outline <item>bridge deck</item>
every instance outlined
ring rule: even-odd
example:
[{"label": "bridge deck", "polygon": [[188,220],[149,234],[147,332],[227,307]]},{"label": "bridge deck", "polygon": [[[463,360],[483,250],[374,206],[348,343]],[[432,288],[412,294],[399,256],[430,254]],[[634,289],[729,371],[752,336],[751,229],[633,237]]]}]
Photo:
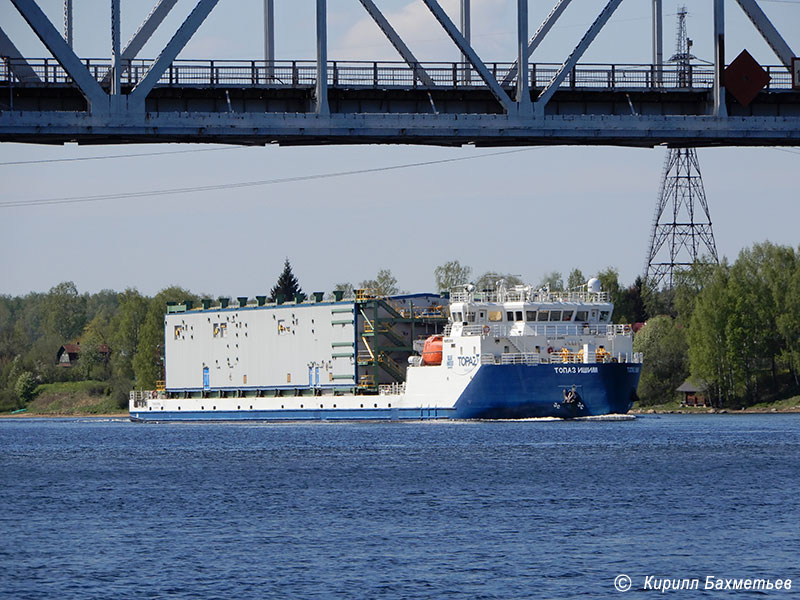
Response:
[{"label": "bridge deck", "polygon": [[[102,114],[87,111],[86,99],[55,59],[28,59],[26,76],[10,59],[0,59],[0,141],[33,141],[39,143],[217,142],[251,144],[411,143],[453,145],[468,143],[487,146],[548,144],[677,145],[800,145],[800,91],[792,89],[791,73],[783,66],[765,66],[771,81],[746,108],[728,97],[728,118],[712,117],[714,66],[696,64],[684,75],[672,64],[657,70],[651,65],[579,64],[568,74],[540,116],[507,114],[476,71],[463,63],[349,62],[328,62],[328,96],[331,115],[315,115],[316,61],[238,61],[178,60],[169,65],[147,98],[141,115],[125,109],[126,95],[146,76],[151,60],[125,61],[121,81],[123,103]],[[557,73],[560,64],[529,64],[531,95],[534,101]],[[512,63],[486,63],[487,68],[513,99],[516,82]],[[108,59],[82,59],[92,76],[108,91],[111,63]],[[433,84],[423,85],[423,70]]]}]

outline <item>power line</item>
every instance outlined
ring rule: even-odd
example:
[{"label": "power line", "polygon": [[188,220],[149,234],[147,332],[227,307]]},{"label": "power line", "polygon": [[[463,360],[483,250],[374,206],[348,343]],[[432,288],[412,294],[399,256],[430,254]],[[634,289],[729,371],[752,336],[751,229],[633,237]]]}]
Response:
[{"label": "power line", "polygon": [[471,160],[530,151],[541,148],[522,148],[473,156],[459,157],[356,170],[289,177],[265,180],[219,184],[204,186],[177,188],[85,196],[79,196],[64,198],[50,198],[31,200],[15,200],[0,202],[0,209],[5,208],[68,204],[171,195],[235,189],[325,179],[381,172]]},{"label": "power line", "polygon": [[0,162],[0,166],[14,166],[32,164],[55,163],[113,159],[124,158],[146,157],[188,153],[207,152],[242,149],[244,146],[238,147],[206,148],[169,151],[129,154],[81,157],[45,159],[18,161]]}]

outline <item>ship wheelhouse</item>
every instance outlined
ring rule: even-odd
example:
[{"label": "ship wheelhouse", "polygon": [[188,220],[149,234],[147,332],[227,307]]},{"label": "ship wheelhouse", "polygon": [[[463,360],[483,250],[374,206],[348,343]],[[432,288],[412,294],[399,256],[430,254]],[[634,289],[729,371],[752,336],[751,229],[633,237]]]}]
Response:
[{"label": "ship wheelhouse", "polygon": [[483,364],[515,362],[536,363],[559,362],[633,362],[637,360],[633,353],[631,327],[612,324],[613,306],[607,292],[601,291],[598,281],[594,280],[576,290],[552,291],[546,288],[534,289],[529,286],[516,286],[509,289],[500,281],[496,290],[477,292],[470,286],[451,291],[450,324],[445,331],[445,338],[480,338],[480,359]]}]

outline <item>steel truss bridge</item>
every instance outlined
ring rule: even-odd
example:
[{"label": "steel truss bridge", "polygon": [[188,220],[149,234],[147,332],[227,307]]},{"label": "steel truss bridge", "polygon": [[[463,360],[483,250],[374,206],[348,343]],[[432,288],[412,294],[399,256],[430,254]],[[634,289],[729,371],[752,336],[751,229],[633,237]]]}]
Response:
[{"label": "steel truss bridge", "polygon": [[160,0],[124,49],[120,43],[120,0],[111,0],[111,59],[78,58],[72,49],[71,0],[65,1],[65,30],[62,36],[34,0],[10,0],[52,56],[44,58],[24,58],[0,26],[0,141],[101,144],[172,142],[204,142],[246,144],[357,144],[378,143],[497,146],[560,144],[594,144],[631,146],[800,145],[800,61],[755,0],[735,0],[775,53],[778,64],[763,66],[769,81],[746,106],[725,93],[724,8],[734,0],[713,0],[715,61],[711,65],[693,64],[688,72],[663,60],[662,0],[648,0],[652,5],[652,62],[648,65],[579,63],[582,56],[623,0],[609,0],[573,51],[560,64],[543,64],[529,60],[571,1],[559,0],[532,37],[528,33],[528,0],[517,0],[517,56],[514,62],[484,62],[470,45],[470,0],[461,0],[460,24],[456,25],[435,0],[422,0],[463,56],[461,62],[420,63],[372,0],[358,0],[399,53],[398,62],[328,61],[326,0],[316,0],[316,61],[275,61],[273,0],[264,0],[265,58],[247,61],[181,60],[178,55],[220,0],[200,0],[156,59],[146,60],[136,56],[178,0]]}]

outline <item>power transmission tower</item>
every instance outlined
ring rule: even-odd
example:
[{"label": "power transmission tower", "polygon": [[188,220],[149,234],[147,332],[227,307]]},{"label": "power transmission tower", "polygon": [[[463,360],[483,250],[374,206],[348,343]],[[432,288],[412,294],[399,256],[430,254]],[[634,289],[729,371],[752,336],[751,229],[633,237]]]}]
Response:
[{"label": "power transmission tower", "polygon": [[[670,148],[663,169],[660,192],[656,206],[645,270],[645,279],[652,289],[673,288],[676,274],[704,257],[716,263],[718,259],[709,210],[695,148]],[[692,41],[687,37],[686,22],[686,6],[679,8],[676,53],[668,60],[677,64],[678,86],[692,87],[692,73],[691,60],[695,58],[690,52]]]}]

